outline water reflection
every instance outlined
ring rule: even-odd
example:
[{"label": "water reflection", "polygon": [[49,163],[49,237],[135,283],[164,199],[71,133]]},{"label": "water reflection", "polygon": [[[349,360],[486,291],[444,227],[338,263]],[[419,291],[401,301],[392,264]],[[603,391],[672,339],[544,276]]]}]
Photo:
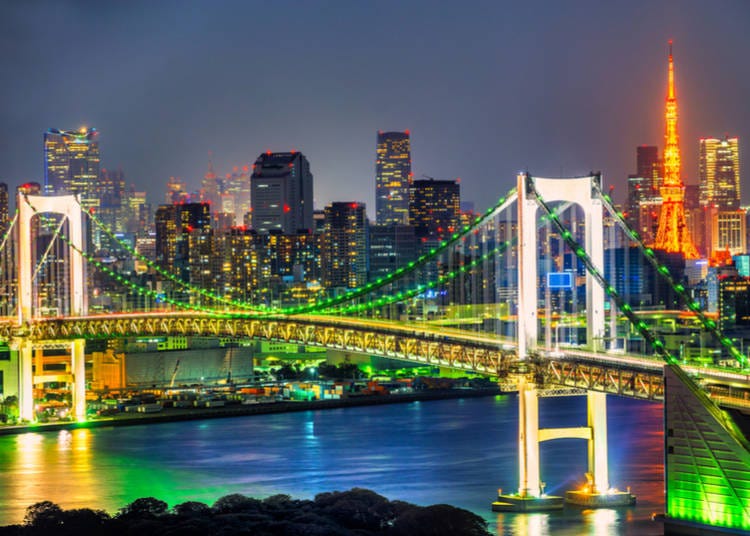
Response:
[{"label": "water reflection", "polygon": [[645,518],[639,519],[634,518],[635,509],[631,507],[614,509],[584,509],[567,506],[561,511],[526,513],[498,513],[495,520],[496,526],[496,535],[501,536],[537,536],[541,535],[560,536],[619,536],[625,534],[636,534],[640,536],[648,535],[653,536],[662,534],[662,527]]},{"label": "water reflection", "polygon": [[546,534],[552,534],[549,530],[549,523],[550,513],[537,513],[519,514],[499,513],[496,520],[497,526],[497,534],[500,536],[534,536]]},{"label": "water reflection", "polygon": [[81,429],[47,434],[37,433],[29,433],[3,438],[3,450],[5,454],[2,458],[3,472],[6,477],[1,488],[5,495],[3,503],[7,502],[10,509],[24,509],[31,504],[53,497],[67,497],[71,508],[84,507],[96,503],[101,475],[96,474],[92,467],[91,430]]},{"label": "water reflection", "polygon": [[[0,480],[0,525],[20,522],[28,505],[47,499],[65,508],[97,508],[113,513],[136,498],[152,496],[166,501],[170,506],[190,500],[211,504],[222,495],[237,493],[259,497],[280,493],[307,500],[322,492],[364,487],[387,497],[423,505],[449,503],[484,516],[498,535],[538,536],[656,534],[647,522],[644,531],[631,529],[648,521],[652,512],[663,510],[661,460],[662,436],[660,406],[620,399],[610,401],[610,479],[618,486],[631,485],[639,500],[635,509],[612,511],[573,511],[527,514],[494,514],[489,508],[499,486],[510,490],[518,485],[517,402],[511,397],[424,402],[420,404],[392,405],[114,428],[84,429],[69,432],[0,436],[0,471],[7,477]],[[568,458],[566,445],[544,457],[544,478],[549,487],[565,488],[566,482],[579,480],[580,468]],[[573,425],[579,416],[569,400],[562,400],[544,411],[561,426]],[[576,456],[586,456],[580,444],[572,444]]]}]

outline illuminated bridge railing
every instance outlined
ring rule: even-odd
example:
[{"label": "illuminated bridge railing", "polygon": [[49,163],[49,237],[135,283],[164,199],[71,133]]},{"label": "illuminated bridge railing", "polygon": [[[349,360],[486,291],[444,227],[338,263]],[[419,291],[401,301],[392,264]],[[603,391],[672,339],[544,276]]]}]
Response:
[{"label": "illuminated bridge railing", "polygon": [[[664,365],[661,357],[618,353],[598,353],[575,349],[567,349],[545,350],[534,359],[537,381],[544,385],[565,386],[570,388],[605,392],[609,394],[655,401],[664,401]],[[750,407],[750,371],[714,366],[682,365],[683,370],[720,406],[744,408]]]},{"label": "illuminated bridge railing", "polygon": [[[207,336],[241,338],[298,344],[387,357],[419,364],[453,369],[498,378],[512,379],[517,372],[532,374],[541,388],[559,387],[597,391],[632,398],[660,401],[664,398],[663,362],[657,357],[597,353],[571,349],[560,352],[543,351],[523,363],[518,360],[513,343],[501,337],[425,324],[411,325],[379,320],[310,315],[265,319],[219,317],[190,313],[163,313],[40,319],[20,329],[12,321],[0,322],[0,338],[9,341],[19,336],[45,344],[79,338],[92,339],[150,336]],[[701,376],[709,393],[720,392],[721,386],[729,383],[750,388],[750,374],[686,366],[687,373]]]},{"label": "illuminated bridge railing", "polygon": [[557,357],[549,355],[534,360],[538,383],[542,385],[552,385],[600,392],[632,398],[654,401],[664,401],[663,362],[643,359],[650,364],[631,361],[619,356],[609,356],[601,355],[596,357],[568,355],[563,354]]},{"label": "illuminated bridge railing", "polygon": [[[93,339],[144,336],[209,336],[243,338],[291,343],[383,356],[427,365],[445,367],[486,375],[497,376],[508,370],[510,362],[515,359],[514,350],[509,348],[499,338],[456,332],[446,333],[447,329],[404,325],[366,319],[300,316],[262,319],[220,317],[195,314],[118,315],[59,318],[38,320],[24,328],[26,337],[38,341],[82,338]],[[0,325],[0,337],[10,340],[17,333],[11,324]]]}]

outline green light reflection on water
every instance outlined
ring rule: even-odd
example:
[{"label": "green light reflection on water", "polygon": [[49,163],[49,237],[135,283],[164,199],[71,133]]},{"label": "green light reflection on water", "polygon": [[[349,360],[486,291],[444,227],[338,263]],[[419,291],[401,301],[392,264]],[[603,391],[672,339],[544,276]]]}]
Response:
[{"label": "green light reflection on water", "polygon": [[139,450],[128,453],[109,454],[95,453],[95,437],[92,431],[84,428],[54,433],[31,433],[0,437],[0,469],[4,474],[0,482],[0,495],[3,507],[0,511],[0,526],[21,522],[28,506],[41,501],[52,501],[65,509],[80,508],[102,509],[112,514],[136,499],[143,497],[155,497],[168,503],[170,507],[189,500],[200,501],[210,505],[218,498],[231,492],[223,488],[204,487],[199,490],[192,489],[188,484],[194,481],[189,470],[163,466],[163,456],[150,463],[148,455]]}]

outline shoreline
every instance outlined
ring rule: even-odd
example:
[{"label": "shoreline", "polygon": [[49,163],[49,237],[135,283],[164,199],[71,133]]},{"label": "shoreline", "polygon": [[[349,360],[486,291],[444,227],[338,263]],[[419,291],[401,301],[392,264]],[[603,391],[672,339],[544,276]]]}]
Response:
[{"label": "shoreline", "polygon": [[85,428],[94,428],[151,424],[220,418],[332,409],[365,406],[463,398],[472,398],[505,394],[497,387],[487,389],[462,389],[428,390],[418,392],[399,394],[357,396],[338,399],[303,401],[282,401],[245,405],[239,404],[213,408],[165,408],[157,413],[135,413],[94,419],[87,421],[72,421],[0,426],[0,435],[9,435],[33,432],[47,432]]}]

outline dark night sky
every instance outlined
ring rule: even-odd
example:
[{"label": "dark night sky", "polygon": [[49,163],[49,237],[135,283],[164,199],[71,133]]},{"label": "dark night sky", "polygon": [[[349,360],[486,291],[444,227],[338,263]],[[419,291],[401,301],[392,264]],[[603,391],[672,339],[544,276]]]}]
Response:
[{"label": "dark night sky", "polygon": [[[445,3],[430,1],[190,1],[4,1],[0,5],[0,179],[13,187],[25,180],[42,180],[42,133],[49,127],[72,129],[85,124],[99,129],[103,167],[122,167],[128,181],[147,191],[152,204],[162,203],[168,176],[181,176],[192,190],[198,188],[212,150],[217,173],[226,174],[234,166],[252,163],[261,151],[300,150],[311,160],[316,209],[332,201],[364,201],[374,217],[374,161],[377,130],[412,130],[413,173],[444,179],[461,177],[462,197],[483,210],[514,185],[516,172],[527,169],[537,176],[574,176],[601,169],[606,185],[615,184],[617,201],[624,198],[625,176],[635,171],[635,147],[640,144],[663,145],[663,115],[667,70],[667,40],[673,38],[685,181],[696,182],[698,137],[739,135],[742,156],[747,155],[750,132],[750,2],[736,1],[468,1]],[[750,199],[746,180],[743,198]]]}]

